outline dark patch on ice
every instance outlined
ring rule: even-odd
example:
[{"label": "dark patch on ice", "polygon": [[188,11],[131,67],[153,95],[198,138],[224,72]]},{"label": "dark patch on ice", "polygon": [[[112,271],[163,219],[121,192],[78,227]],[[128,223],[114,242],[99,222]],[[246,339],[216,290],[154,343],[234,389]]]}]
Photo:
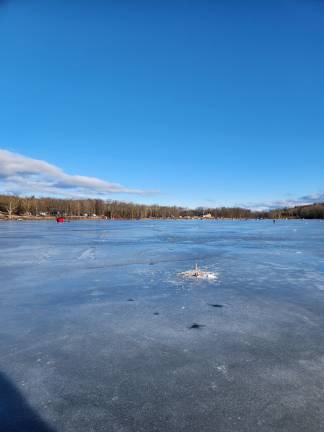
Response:
[{"label": "dark patch on ice", "polygon": [[205,327],[205,325],[196,323],[194,323],[188,328],[193,329],[199,329]]},{"label": "dark patch on ice", "polygon": [[38,432],[54,432],[54,430],[48,425],[39,416],[28,403],[27,401],[17,388],[8,377],[1,373],[0,374],[0,431],[7,432],[37,431]]},{"label": "dark patch on ice", "polygon": [[209,306],[216,308],[222,308],[223,306],[224,305],[218,304],[212,304],[208,303]]},{"label": "dark patch on ice", "polygon": [[131,302],[136,301],[132,298],[130,298],[126,301]]},{"label": "dark patch on ice", "polygon": [[155,312],[152,314],[156,315],[159,315],[159,312]]}]

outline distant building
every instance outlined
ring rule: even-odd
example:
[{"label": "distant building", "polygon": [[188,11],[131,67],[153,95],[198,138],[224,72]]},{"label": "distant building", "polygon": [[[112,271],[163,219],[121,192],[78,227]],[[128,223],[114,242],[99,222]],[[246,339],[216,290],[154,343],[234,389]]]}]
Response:
[{"label": "distant building", "polygon": [[206,215],[205,213],[202,217],[205,219],[209,219],[214,217],[210,214],[212,213],[208,213]]}]

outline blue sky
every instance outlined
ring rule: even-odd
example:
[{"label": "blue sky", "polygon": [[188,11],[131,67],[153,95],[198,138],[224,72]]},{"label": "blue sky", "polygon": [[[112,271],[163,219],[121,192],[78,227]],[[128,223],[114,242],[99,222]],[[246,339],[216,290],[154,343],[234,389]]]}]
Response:
[{"label": "blue sky", "polygon": [[[247,205],[262,206],[324,200],[324,2],[318,1],[167,1],[31,0],[2,0],[0,7],[0,148],[7,150],[0,155],[0,191],[9,192],[79,195],[84,194],[141,202],[192,206]],[[30,167],[33,159],[44,161],[60,170],[59,179],[35,163],[39,168],[23,169],[24,162]],[[94,177],[107,184],[118,184],[117,188],[90,183],[82,186],[74,176]]]}]

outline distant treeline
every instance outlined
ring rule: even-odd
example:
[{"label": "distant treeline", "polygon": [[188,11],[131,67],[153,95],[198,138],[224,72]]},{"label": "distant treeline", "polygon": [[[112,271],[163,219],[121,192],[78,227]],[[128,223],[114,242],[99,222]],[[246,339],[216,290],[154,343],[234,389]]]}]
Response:
[{"label": "distant treeline", "polygon": [[324,203],[284,208],[266,211],[253,211],[248,209],[236,207],[206,208],[201,208],[191,209],[173,206],[145,205],[119,201],[94,199],[65,199],[51,198],[19,197],[11,195],[0,195],[0,216],[10,218],[14,216],[39,216],[41,217],[61,215],[67,217],[71,216],[78,217],[106,217],[110,219],[131,219],[154,218],[204,217],[223,218],[234,218],[238,219],[255,218],[289,218],[324,219]]}]

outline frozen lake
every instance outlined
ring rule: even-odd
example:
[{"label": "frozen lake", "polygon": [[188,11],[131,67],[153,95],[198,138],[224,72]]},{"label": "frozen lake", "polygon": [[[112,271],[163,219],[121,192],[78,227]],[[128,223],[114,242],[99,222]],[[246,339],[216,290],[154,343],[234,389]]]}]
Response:
[{"label": "frozen lake", "polygon": [[[295,221],[192,221],[86,221],[61,224],[53,222],[0,222],[0,432],[198,432],[319,432],[324,424],[324,221]],[[185,279],[180,273],[192,269],[197,262],[202,270],[218,273],[218,280]],[[201,324],[202,328],[190,328],[194,323]]]}]

